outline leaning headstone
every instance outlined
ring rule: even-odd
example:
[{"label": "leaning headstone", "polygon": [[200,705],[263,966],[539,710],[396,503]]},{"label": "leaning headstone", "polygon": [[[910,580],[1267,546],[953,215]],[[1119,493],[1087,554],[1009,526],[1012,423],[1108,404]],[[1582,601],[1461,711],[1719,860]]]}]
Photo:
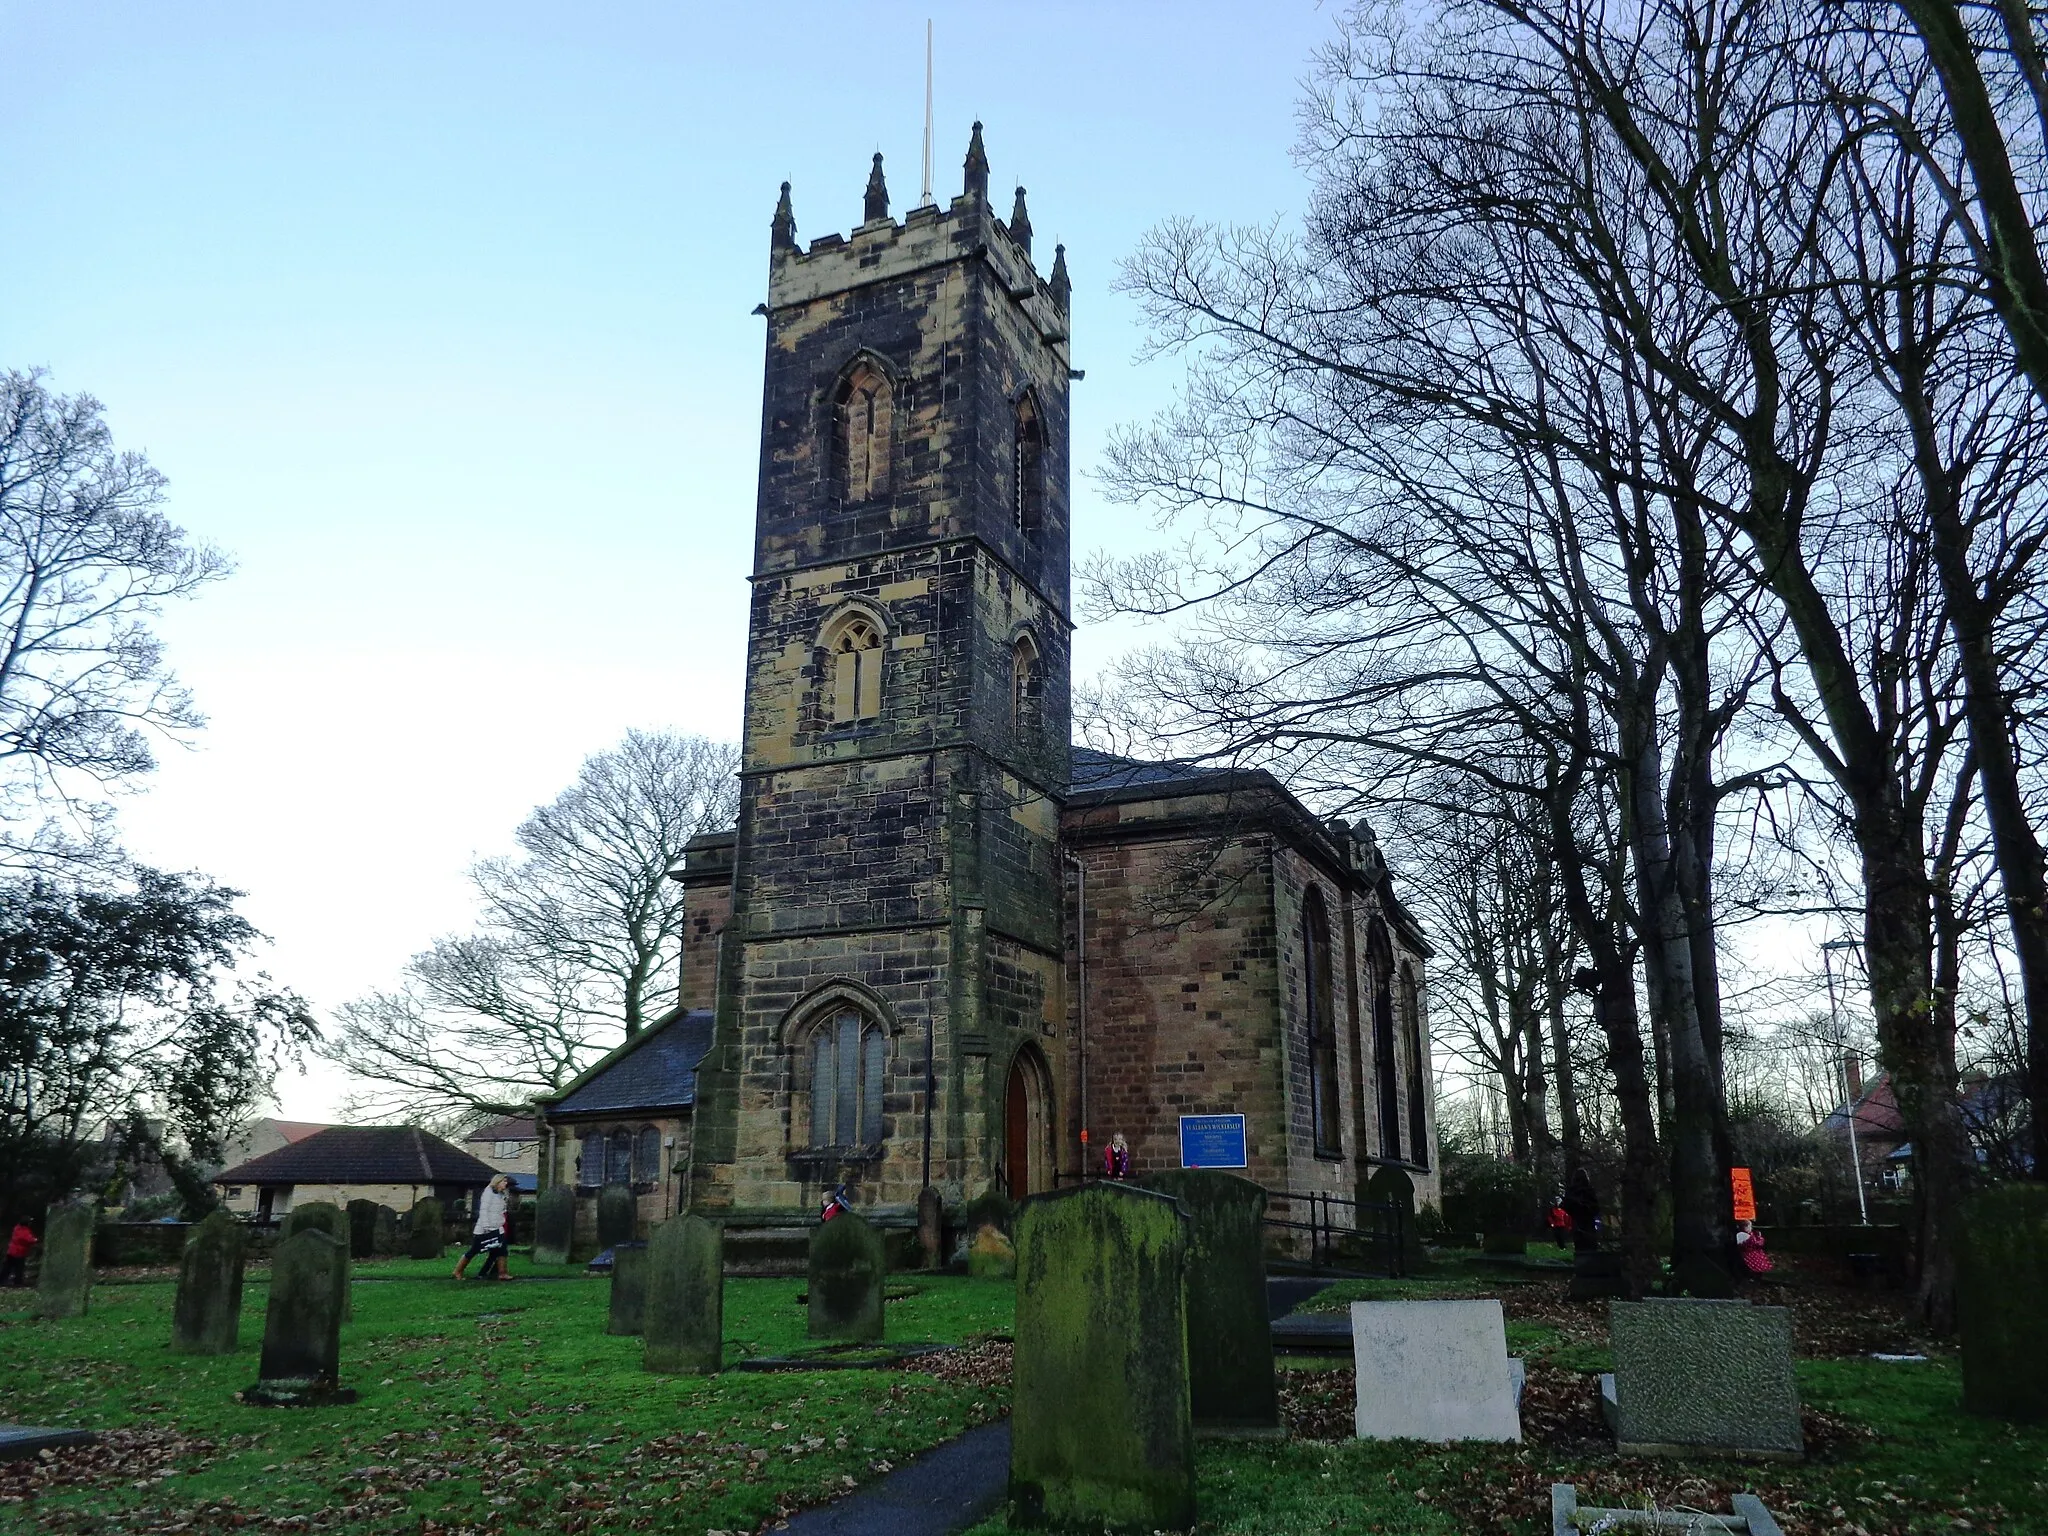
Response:
[{"label": "leaning headstone", "polygon": [[238,1347],[246,1248],[246,1228],[225,1211],[217,1209],[194,1226],[187,1236],[175,1298],[171,1346],[174,1352],[192,1354],[232,1354]]},{"label": "leaning headstone", "polygon": [[929,1270],[939,1269],[943,1261],[943,1205],[938,1190],[927,1185],[920,1190],[917,1203],[918,1223],[918,1240],[922,1258],[922,1268]]},{"label": "leaning headstone", "polygon": [[346,1208],[350,1254],[352,1260],[372,1258],[374,1254],[376,1213],[378,1209],[376,1203],[365,1199],[355,1199],[348,1202]]},{"label": "leaning headstone", "polygon": [[613,1261],[610,1272],[609,1309],[606,1332],[615,1335],[637,1335],[643,1333],[647,1283],[647,1246],[644,1242],[619,1243],[612,1248]]},{"label": "leaning headstone", "polygon": [[1793,1333],[1791,1309],[1750,1305],[1746,1302],[1690,1299],[1610,1303],[1610,1340],[1615,1368],[1610,1381],[1603,1379],[1603,1397],[1623,1454],[1687,1454],[1721,1452],[1795,1459],[1804,1455],[1800,1407],[1792,1360]]},{"label": "leaning headstone", "polygon": [[1499,1300],[1355,1302],[1351,1309],[1356,1389],[1355,1432],[1360,1439],[1409,1439],[1435,1441],[1521,1441],[1516,1364],[1507,1355],[1503,1314]]},{"label": "leaning headstone", "polygon": [[2048,1185],[2011,1182],[1976,1193],[1965,1204],[1961,1232],[1958,1298],[1964,1407],[1971,1412],[2017,1421],[2048,1421],[2048,1283]]},{"label": "leaning headstone", "polygon": [[1193,1526],[1196,1512],[1185,1279],[1190,1223],[1177,1202],[1161,1194],[1102,1182],[1032,1199],[1021,1206],[1014,1222],[1019,1264],[1016,1306],[1009,1490],[1016,1518],[1025,1524],[1179,1530]]},{"label": "leaning headstone", "polygon": [[94,1205],[80,1200],[68,1200],[50,1206],[43,1237],[41,1266],[33,1310],[35,1316],[51,1319],[79,1316],[87,1312],[92,1278],[91,1254],[97,1215]]},{"label": "leaning headstone", "polygon": [[347,1286],[347,1246],[318,1227],[310,1226],[280,1241],[272,1252],[270,1284],[258,1381],[242,1393],[243,1402],[267,1406],[297,1406],[354,1400],[354,1392],[338,1387],[341,1313]]},{"label": "leaning headstone", "polygon": [[880,1233],[856,1213],[843,1212],[812,1230],[808,1250],[808,1336],[814,1339],[869,1341],[882,1339],[886,1258]]},{"label": "leaning headstone", "polygon": [[687,1213],[656,1225],[647,1246],[643,1365],[647,1371],[671,1374],[707,1375],[716,1373],[722,1365],[722,1315],[723,1249],[721,1228]]},{"label": "leaning headstone", "polygon": [[375,1209],[372,1232],[372,1254],[378,1257],[395,1257],[402,1251],[398,1213],[391,1207],[379,1204]]},{"label": "leaning headstone", "polygon": [[541,1192],[537,1198],[532,1259],[535,1264],[558,1265],[568,1263],[573,1243],[575,1197],[573,1187],[557,1183]]},{"label": "leaning headstone", "polygon": [[1370,1203],[1395,1207],[1398,1213],[1400,1273],[1411,1275],[1427,1272],[1430,1263],[1418,1223],[1413,1180],[1404,1169],[1382,1164],[1369,1176],[1364,1188],[1364,1199]]},{"label": "leaning headstone", "polygon": [[637,1240],[638,1203],[630,1187],[622,1183],[613,1183],[603,1187],[599,1193],[597,1203],[598,1240],[600,1248],[609,1248]]},{"label": "leaning headstone", "polygon": [[287,1238],[309,1228],[325,1231],[342,1245],[344,1257],[344,1279],[342,1309],[342,1321],[353,1321],[352,1298],[352,1251],[351,1228],[348,1212],[331,1202],[317,1201],[295,1205],[285,1218],[280,1229],[280,1238]]},{"label": "leaning headstone", "polygon": [[446,1243],[445,1220],[441,1201],[431,1196],[416,1201],[407,1215],[405,1249],[407,1256],[417,1259],[440,1259],[444,1255]]},{"label": "leaning headstone", "polygon": [[1192,1411],[1196,1427],[1244,1431],[1278,1431],[1280,1423],[1263,1254],[1266,1193],[1260,1185],[1229,1172],[1181,1169],[1148,1175],[1144,1186],[1178,1200],[1190,1219],[1187,1283],[1187,1320]]}]

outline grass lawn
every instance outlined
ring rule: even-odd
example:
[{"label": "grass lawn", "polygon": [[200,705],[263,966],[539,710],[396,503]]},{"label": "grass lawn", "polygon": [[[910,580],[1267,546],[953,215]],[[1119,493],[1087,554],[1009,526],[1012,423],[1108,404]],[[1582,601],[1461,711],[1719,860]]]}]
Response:
[{"label": "grass lawn", "polygon": [[[242,1406],[234,1394],[255,1378],[267,1283],[264,1270],[251,1269],[238,1355],[210,1358],[175,1356],[166,1348],[174,1286],[168,1279],[96,1286],[88,1317],[48,1323],[27,1316],[28,1292],[0,1292],[0,1421],[109,1431],[98,1451],[62,1453],[38,1467],[0,1465],[0,1527],[73,1532],[259,1530],[582,1532],[752,1530],[782,1511],[828,1498],[1006,1408],[1007,1386],[904,1369],[727,1373],[712,1379],[652,1376],[640,1370],[640,1339],[605,1335],[608,1287],[571,1269],[503,1285],[449,1280],[448,1261],[387,1261],[358,1267],[353,1320],[343,1331],[343,1383],[362,1394],[356,1404],[298,1411]],[[959,1342],[1010,1329],[1013,1296],[1007,1283],[915,1276],[915,1294],[887,1304],[889,1341]],[[806,1348],[801,1279],[728,1281],[724,1297],[728,1362]]]}]

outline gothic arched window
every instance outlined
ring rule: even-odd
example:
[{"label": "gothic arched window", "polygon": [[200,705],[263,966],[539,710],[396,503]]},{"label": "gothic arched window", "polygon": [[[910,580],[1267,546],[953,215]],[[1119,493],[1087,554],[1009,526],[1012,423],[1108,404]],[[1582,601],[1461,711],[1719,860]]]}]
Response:
[{"label": "gothic arched window", "polygon": [[881,708],[882,639],[875,623],[857,612],[839,619],[827,628],[824,638],[830,686],[830,720],[833,725],[844,725],[878,718]]},{"label": "gothic arched window", "polygon": [[815,1028],[808,1041],[809,1143],[813,1149],[870,1147],[881,1143],[887,1048],[882,1029],[853,1008],[840,1008]]},{"label": "gothic arched window", "polygon": [[1375,917],[1368,930],[1367,948],[1372,988],[1373,1050],[1380,1128],[1381,1155],[1390,1161],[1401,1160],[1401,1133],[1399,1123],[1399,1084],[1395,1037],[1395,1014],[1393,998],[1393,954],[1385,923]]},{"label": "gothic arched window", "polygon": [[632,1180],[632,1163],[633,1141],[632,1133],[622,1127],[611,1132],[606,1145],[605,1174],[604,1182],[608,1184],[629,1184]]},{"label": "gothic arched window", "polygon": [[1320,892],[1312,886],[1305,897],[1302,923],[1309,1075],[1314,1144],[1318,1152],[1341,1152],[1341,1119],[1331,946],[1326,912]]},{"label": "gothic arched window", "polygon": [[1419,987],[1412,964],[1403,963],[1400,973],[1400,1006],[1402,1027],[1407,1058],[1408,1103],[1408,1131],[1410,1160],[1418,1165],[1427,1164],[1426,1078],[1420,1014]]},{"label": "gothic arched window", "polygon": [[604,1184],[605,1145],[602,1133],[593,1130],[585,1133],[581,1139],[576,1181],[578,1186],[584,1188],[595,1188]]},{"label": "gothic arched window", "polygon": [[643,1128],[636,1137],[633,1161],[633,1181],[637,1183],[657,1183],[661,1177],[660,1170],[661,1138],[658,1128],[649,1126]]},{"label": "gothic arched window", "polygon": [[1036,535],[1042,528],[1045,496],[1045,431],[1035,400],[1029,393],[1019,400],[1016,410],[1013,467],[1013,510],[1016,527],[1027,535]]},{"label": "gothic arched window", "polygon": [[874,364],[863,359],[850,370],[841,383],[835,402],[835,466],[840,494],[847,502],[862,502],[886,495],[889,490],[894,401],[890,381]]},{"label": "gothic arched window", "polygon": [[1041,670],[1037,648],[1029,635],[1019,635],[1012,648],[1011,691],[1011,716],[1013,733],[1021,738],[1034,734],[1040,725]]}]

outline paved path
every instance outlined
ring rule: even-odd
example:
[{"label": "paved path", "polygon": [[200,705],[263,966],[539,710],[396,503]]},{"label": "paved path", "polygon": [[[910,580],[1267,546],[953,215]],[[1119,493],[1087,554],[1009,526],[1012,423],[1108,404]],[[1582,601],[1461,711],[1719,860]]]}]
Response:
[{"label": "paved path", "polygon": [[977,1428],[924,1454],[834,1503],[800,1512],[786,1522],[791,1536],[950,1536],[990,1516],[1006,1497],[1010,1446],[1009,1422],[1002,1421]]},{"label": "paved path", "polygon": [[84,1430],[44,1428],[5,1424],[0,1424],[0,1460],[13,1460],[29,1457],[46,1448],[92,1444],[97,1438],[93,1432]]}]

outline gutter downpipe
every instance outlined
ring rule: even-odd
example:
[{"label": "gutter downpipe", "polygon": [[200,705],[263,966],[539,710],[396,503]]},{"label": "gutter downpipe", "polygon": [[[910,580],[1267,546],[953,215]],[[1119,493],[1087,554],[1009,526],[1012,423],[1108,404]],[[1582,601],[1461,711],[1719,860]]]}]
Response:
[{"label": "gutter downpipe", "polygon": [[1068,852],[1064,859],[1075,871],[1077,883],[1076,919],[1076,952],[1078,976],[1077,1045],[1079,1090],[1080,1146],[1080,1179],[1085,1182],[1090,1170],[1087,1055],[1088,1029],[1088,976],[1086,954],[1086,888],[1085,865],[1075,854]]}]

